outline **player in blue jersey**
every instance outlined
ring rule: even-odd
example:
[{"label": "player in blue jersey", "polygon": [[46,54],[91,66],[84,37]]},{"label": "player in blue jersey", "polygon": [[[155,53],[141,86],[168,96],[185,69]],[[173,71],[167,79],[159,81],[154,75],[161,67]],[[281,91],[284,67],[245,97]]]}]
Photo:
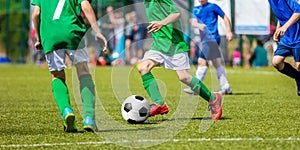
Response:
[{"label": "player in blue jersey", "polygon": [[[271,7],[274,13],[278,20],[277,28],[273,37],[274,40],[279,43],[274,55],[272,62],[273,66],[280,72],[294,79],[295,79],[298,90],[297,91],[299,97],[300,95],[300,71],[299,73],[300,67],[300,0],[268,0]],[[284,61],[286,57],[292,55],[296,63],[296,69],[288,63]]]},{"label": "player in blue jersey", "polygon": [[[217,76],[219,80],[221,87],[220,92],[223,94],[233,94],[226,76],[226,72],[224,67],[222,63],[221,54],[219,47],[220,42],[221,38],[218,32],[218,16],[222,17],[224,20],[227,32],[226,35],[226,39],[231,42],[232,38],[232,35],[230,22],[229,18],[225,15],[224,11],[217,5],[212,3],[209,3],[208,0],[199,0],[201,5],[193,7],[191,23],[193,27],[200,29],[200,36],[202,45],[202,49],[200,52],[198,60],[198,67],[196,73],[196,77],[202,81],[203,81],[206,74],[208,68],[207,65],[207,60],[212,60],[213,64],[216,69]],[[193,94],[193,91],[189,89],[191,88],[187,88],[183,90],[188,93]]]}]

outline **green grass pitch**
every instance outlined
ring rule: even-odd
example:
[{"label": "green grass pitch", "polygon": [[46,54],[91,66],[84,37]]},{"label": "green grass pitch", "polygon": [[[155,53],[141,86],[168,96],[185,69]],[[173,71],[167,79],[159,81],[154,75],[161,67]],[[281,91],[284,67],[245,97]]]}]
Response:
[{"label": "green grass pitch", "polygon": [[[300,100],[296,93],[296,86],[293,80],[279,73],[274,68],[249,69],[241,68],[235,69],[227,67],[227,74],[234,94],[224,96],[222,118],[218,121],[210,121],[210,125],[205,132],[199,132],[201,122],[209,121],[204,116],[208,104],[202,99],[182,93],[182,89],[186,87],[181,85],[173,71],[157,68],[152,71],[157,78],[158,83],[171,111],[166,115],[148,118],[144,124],[131,125],[122,120],[120,109],[121,105],[120,100],[132,94],[141,95],[149,99],[143,87],[139,74],[134,67],[98,67],[93,70],[95,80],[97,96],[97,113],[100,119],[98,125],[100,132],[96,133],[89,133],[83,132],[80,114],[80,109],[74,95],[79,94],[74,87],[76,81],[72,69],[66,69],[68,86],[71,97],[71,104],[75,110],[79,133],[64,133],[60,115],[51,91],[51,76],[47,69],[43,69],[34,65],[0,65],[1,72],[0,77],[0,148],[9,149],[13,148],[32,149],[44,148],[51,149],[129,149],[133,147],[147,147],[147,149],[298,149],[300,145],[300,124],[299,117]],[[204,83],[210,88],[215,88],[214,71],[208,73]],[[191,108],[177,111],[177,108]],[[125,139],[128,137],[135,137],[132,139]],[[194,73],[195,68],[189,71]],[[102,117],[106,115],[111,118]]]}]

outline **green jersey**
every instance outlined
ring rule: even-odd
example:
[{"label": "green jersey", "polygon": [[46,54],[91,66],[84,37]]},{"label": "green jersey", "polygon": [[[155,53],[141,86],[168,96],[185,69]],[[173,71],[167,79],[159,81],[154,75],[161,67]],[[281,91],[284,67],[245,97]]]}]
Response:
[{"label": "green jersey", "polygon": [[[178,21],[169,24],[163,27],[158,31],[156,32],[152,32],[153,43],[152,44],[151,50],[156,50],[162,52],[162,53],[170,56],[175,54],[189,51],[189,49],[185,41],[184,42],[184,37],[182,31],[181,25],[179,20],[176,20]],[[146,13],[149,22],[156,21],[160,21],[164,19],[168,16],[173,13],[177,13],[179,12],[175,5],[173,4],[172,0],[145,0],[144,7],[145,5]]]},{"label": "green jersey", "polygon": [[80,3],[85,0],[33,0],[31,4],[40,7],[41,11],[40,18],[40,33],[41,41],[44,51],[46,54],[55,50],[62,49],[66,49],[75,50],[84,47],[84,44],[80,44],[83,37],[87,29],[84,23],[83,19],[80,14],[81,10]]}]

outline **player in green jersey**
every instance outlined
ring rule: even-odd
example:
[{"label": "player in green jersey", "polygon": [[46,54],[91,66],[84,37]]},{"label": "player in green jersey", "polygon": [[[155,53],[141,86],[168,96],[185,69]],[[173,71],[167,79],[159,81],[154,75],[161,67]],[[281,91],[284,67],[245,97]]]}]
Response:
[{"label": "player in green jersey", "polygon": [[212,119],[219,120],[222,114],[222,106],[221,108],[222,95],[218,93],[212,93],[200,80],[195,77],[191,76],[187,71],[187,69],[190,69],[188,53],[189,50],[187,45],[184,40],[183,34],[181,30],[181,25],[179,20],[180,14],[175,6],[171,0],[145,0],[144,5],[146,9],[146,14],[150,23],[150,24],[147,28],[149,33],[152,33],[153,42],[150,50],[146,52],[143,59],[139,65],[138,70],[142,76],[143,85],[151,99],[154,102],[151,106],[150,116],[168,113],[168,107],[166,103],[163,99],[158,88],[158,86],[154,77],[151,72],[152,68],[159,65],[163,67],[168,69],[175,70],[180,81],[189,86],[190,86],[193,91],[198,94],[208,102],[211,110],[212,115]]},{"label": "player in green jersey", "polygon": [[77,74],[79,79],[81,96],[83,102],[84,112],[84,122],[83,126],[85,130],[93,132],[97,130],[97,127],[95,121],[95,89],[93,80],[88,67],[89,57],[85,45],[81,43],[83,37],[87,30],[83,17],[79,14],[83,13],[89,22],[95,34],[96,40],[104,47],[102,51],[106,52],[107,42],[103,35],[101,34],[97,24],[95,15],[89,1],[85,0],[33,0],[32,4],[34,7],[32,18],[37,35],[37,40],[34,46],[38,49],[43,49],[45,55],[49,70],[52,76],[52,91],[56,102],[60,111],[64,125],[64,131],[69,132],[77,132],[75,117],[73,110],[70,104],[70,98],[67,86],[65,82],[66,78],[64,69],[66,68],[65,61],[65,55],[69,56],[76,68]]}]

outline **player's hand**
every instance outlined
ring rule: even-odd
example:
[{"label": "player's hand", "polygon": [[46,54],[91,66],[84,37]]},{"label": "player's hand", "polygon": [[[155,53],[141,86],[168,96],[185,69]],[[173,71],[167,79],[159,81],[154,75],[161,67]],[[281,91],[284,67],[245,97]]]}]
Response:
[{"label": "player's hand", "polygon": [[279,28],[275,31],[275,34],[278,34],[278,36],[282,37],[285,33],[287,29],[283,26]]},{"label": "player's hand", "polygon": [[273,36],[273,40],[278,43],[279,41],[280,43],[280,37],[278,37],[278,36],[274,34]]},{"label": "player's hand", "polygon": [[106,54],[108,53],[108,48],[106,47],[104,47],[102,51]]},{"label": "player's hand", "polygon": [[199,24],[198,28],[202,31],[204,31],[206,27],[206,25],[204,24]]},{"label": "player's hand", "polygon": [[105,53],[109,52],[108,51],[107,45],[107,41],[105,37],[100,33],[96,33],[95,36],[96,41],[101,45],[99,46],[103,46],[103,50],[101,50]]},{"label": "player's hand", "polygon": [[229,41],[231,41],[233,38],[232,32],[228,32],[226,35],[226,39]]},{"label": "player's hand", "polygon": [[152,21],[150,25],[147,27],[148,33],[160,31],[159,30],[165,25],[163,24],[159,21]]},{"label": "player's hand", "polygon": [[42,50],[43,48],[41,43],[39,42],[41,41],[36,41],[34,45],[34,47],[38,50]]},{"label": "player's hand", "polygon": [[275,42],[279,42],[281,37],[284,35],[287,29],[283,26],[279,28],[275,31],[273,38]]}]

